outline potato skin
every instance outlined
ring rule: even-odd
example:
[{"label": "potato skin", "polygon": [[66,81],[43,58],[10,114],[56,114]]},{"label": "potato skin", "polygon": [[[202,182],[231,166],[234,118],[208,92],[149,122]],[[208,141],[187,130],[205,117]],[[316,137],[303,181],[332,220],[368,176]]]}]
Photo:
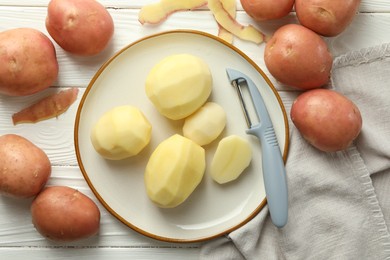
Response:
[{"label": "potato skin", "polygon": [[106,48],[112,37],[114,30],[114,24],[111,16],[105,8],[98,2],[94,0],[52,0],[49,2],[46,20],[46,26],[47,30],[54,40],[65,50],[71,53],[82,56],[90,56],[98,54]]},{"label": "potato skin", "polygon": [[291,119],[304,138],[315,147],[321,151],[330,152],[334,152],[346,149],[360,133],[362,126],[362,119],[361,114],[358,108],[353,102],[343,95],[335,91],[326,89],[315,89],[302,93],[293,103],[290,113]]},{"label": "potato skin", "polygon": [[295,8],[298,20],[304,26],[324,36],[331,37],[338,35],[345,30],[352,21],[359,7],[361,0],[355,0],[331,1],[327,0],[295,0]]},{"label": "potato skin", "polygon": [[282,0],[278,1],[270,0],[241,0],[241,4],[246,13],[254,19],[254,20],[259,21],[278,19],[288,15],[291,11],[294,5],[294,0]]},{"label": "potato skin", "polygon": [[288,24],[279,28],[270,39],[266,45],[264,56],[266,67],[275,79],[289,86],[304,90],[312,89],[321,87],[329,82],[333,59],[332,55],[329,51],[326,43],[319,35],[301,25],[295,24]]},{"label": "potato skin", "polygon": [[29,28],[18,28],[0,32],[0,94],[12,96],[23,96],[33,94],[47,88],[57,79],[59,68],[56,56],[56,52],[53,44],[48,37],[41,32],[37,30]]},{"label": "potato skin", "polygon": [[28,198],[36,196],[42,189],[48,180],[51,174],[51,164],[46,154],[41,149],[25,138],[21,136],[13,134],[7,134],[0,137],[0,194],[8,197],[23,198]]},{"label": "potato skin", "polygon": [[64,186],[50,186],[52,187],[47,187],[33,200],[31,207],[32,221],[35,227],[41,235],[51,240],[60,242],[80,240],[94,235],[98,233],[100,222],[100,211],[96,204],[88,197],[82,193],[72,188]]}]

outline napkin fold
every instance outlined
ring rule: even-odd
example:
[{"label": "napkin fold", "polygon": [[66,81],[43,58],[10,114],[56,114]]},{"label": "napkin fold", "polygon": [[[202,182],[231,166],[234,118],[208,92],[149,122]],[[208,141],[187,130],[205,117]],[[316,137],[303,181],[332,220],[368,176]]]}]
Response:
[{"label": "napkin fold", "polygon": [[[306,142],[290,121],[290,148],[286,166],[289,194],[289,217],[287,225],[279,230],[271,222],[267,206],[251,221],[239,229],[227,235],[202,244],[200,259],[345,259],[390,259],[390,233],[386,222],[390,223],[390,196],[386,191],[390,192],[390,175],[390,43],[353,52],[334,58],[331,81],[328,87],[340,92],[352,100],[359,108],[363,118],[363,125],[361,133],[353,145],[344,151],[329,153],[319,151]],[[291,99],[284,101],[288,114],[294,99],[291,95]]]}]

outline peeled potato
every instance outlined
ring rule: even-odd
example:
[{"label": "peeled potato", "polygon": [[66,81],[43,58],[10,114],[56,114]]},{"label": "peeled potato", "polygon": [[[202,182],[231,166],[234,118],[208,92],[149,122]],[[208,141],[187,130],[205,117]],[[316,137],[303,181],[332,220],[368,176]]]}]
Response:
[{"label": "peeled potato", "polygon": [[205,103],[212,91],[212,77],[208,66],[201,58],[188,54],[177,54],[166,57],[153,67],[147,77],[145,85],[146,94],[159,112],[168,118],[175,120],[182,119],[193,113]]},{"label": "peeled potato", "polygon": [[222,184],[233,181],[238,178],[249,165],[251,161],[252,157],[252,152],[251,147],[248,141],[238,136],[234,135],[230,135],[222,139],[219,143],[216,151],[212,160],[210,168],[210,172],[211,176],[217,183]]},{"label": "peeled potato", "polygon": [[104,158],[112,160],[119,160],[134,156],[141,152],[150,141],[151,137],[152,126],[141,111],[135,107],[126,105],[116,107],[108,111],[101,117],[93,128],[91,134],[91,141],[96,151]]},{"label": "peeled potato", "polygon": [[208,102],[194,113],[185,119],[183,127],[183,135],[188,138],[194,141],[201,146],[209,144],[219,136],[225,127],[226,123],[226,114],[224,110],[221,106],[216,103],[212,102]]},{"label": "peeled potato", "polygon": [[204,175],[206,165],[205,158],[205,150],[190,139],[176,134],[161,142],[152,154],[147,164],[144,177],[147,194],[154,203],[160,207],[165,208],[172,208],[177,206],[184,202],[192,193],[201,181]]}]

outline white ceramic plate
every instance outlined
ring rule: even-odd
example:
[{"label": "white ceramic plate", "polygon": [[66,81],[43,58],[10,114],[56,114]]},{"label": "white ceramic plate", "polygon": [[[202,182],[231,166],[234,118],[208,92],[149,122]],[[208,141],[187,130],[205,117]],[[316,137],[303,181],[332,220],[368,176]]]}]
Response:
[{"label": "white ceramic plate", "polygon": [[[80,168],[90,187],[99,200],[109,212],[129,227],[147,236],[160,240],[174,242],[191,242],[207,240],[221,235],[238,228],[254,217],[266,203],[261,164],[261,145],[256,138],[245,134],[247,127],[235,90],[228,81],[225,70],[228,67],[238,70],[248,75],[257,85],[265,101],[274,125],[284,158],[286,158],[288,147],[288,123],[285,111],[279,96],[274,88],[257,65],[238,49],[214,36],[199,31],[178,30],[161,33],[142,39],[124,48],[102,66],[93,78],[84,95],[78,109],[75,125],[75,149]],[[146,163],[152,151],[161,141],[175,133],[181,133],[182,121],[171,121],[158,114],[144,92],[144,82],[150,69],[165,56],[179,53],[189,53],[200,57],[208,63],[213,77],[213,90],[210,100],[222,105],[227,114],[227,126],[221,137],[233,134],[240,135],[252,142],[253,156],[252,163],[236,181],[225,185],[219,185],[212,180],[207,171],[201,183],[184,203],[173,209],[162,209],[153,204],[146,195],[143,176]],[[152,140],[148,147],[135,157],[121,161],[108,161],[98,155],[91,144],[90,133],[93,126],[100,116],[109,109],[126,104],[134,105],[142,110],[153,126]],[[219,140],[205,147],[209,164]]]}]

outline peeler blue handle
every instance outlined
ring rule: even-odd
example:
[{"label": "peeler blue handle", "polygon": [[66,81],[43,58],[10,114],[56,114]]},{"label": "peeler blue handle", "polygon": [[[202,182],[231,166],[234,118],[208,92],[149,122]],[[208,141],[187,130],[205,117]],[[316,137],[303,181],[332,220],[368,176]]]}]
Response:
[{"label": "peeler blue handle", "polygon": [[[239,91],[240,100],[242,104],[249,128],[246,132],[257,137],[260,141],[262,146],[262,161],[263,175],[268,206],[273,224],[280,228],[286,225],[288,217],[288,196],[286,175],[284,163],[276,135],[274,130],[273,125],[262,97],[254,82],[246,75],[238,71],[231,69],[226,69],[229,79],[233,85],[237,87]],[[252,125],[242,97],[240,86],[241,82],[245,82],[248,88],[257,115],[260,121],[257,125]]]},{"label": "peeler blue handle", "polygon": [[247,130],[248,134],[254,135],[260,139],[262,146],[262,161],[263,175],[268,205],[272,221],[274,225],[280,228],[286,225],[288,216],[288,200],[286,176],[284,164],[279,147],[278,145],[273,127],[263,129],[260,125],[256,125]]}]

